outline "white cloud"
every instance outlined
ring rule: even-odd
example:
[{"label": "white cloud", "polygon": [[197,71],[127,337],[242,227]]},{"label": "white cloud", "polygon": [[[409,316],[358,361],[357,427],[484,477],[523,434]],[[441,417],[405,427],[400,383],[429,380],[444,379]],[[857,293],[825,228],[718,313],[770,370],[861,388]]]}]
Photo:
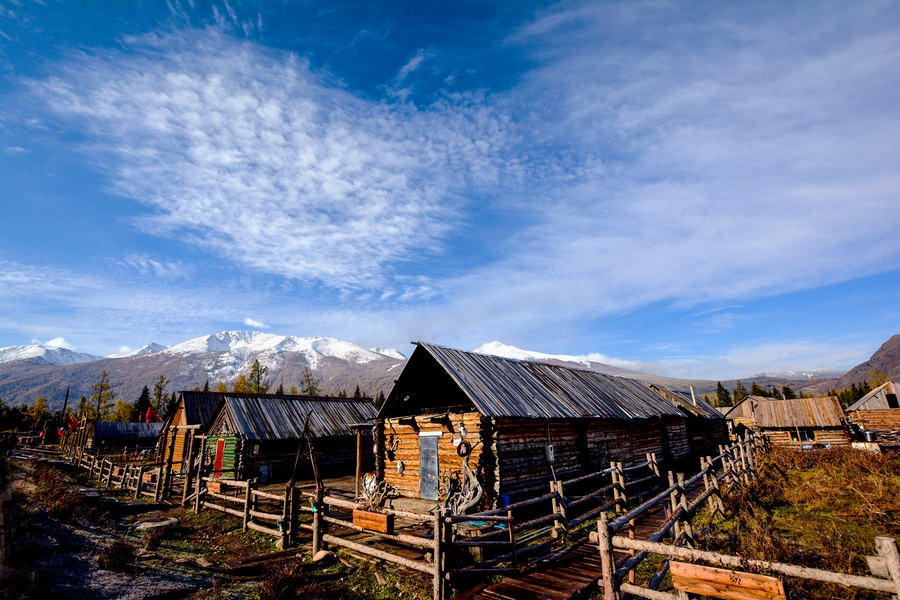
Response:
[{"label": "white cloud", "polygon": [[254,270],[343,287],[367,286],[382,280],[395,263],[406,260],[412,249],[429,254],[458,216],[462,190],[496,176],[501,160],[502,131],[486,109],[471,103],[462,108],[445,101],[425,111],[364,101],[328,83],[295,56],[268,51],[250,42],[239,42],[213,29],[127,39],[129,53],[105,52],[78,55],[59,69],[57,76],[31,84],[56,114],[71,119],[72,128],[86,124],[99,141],[86,149],[101,167],[111,163],[115,193],[148,205],[154,213],[141,220],[142,227],[159,234],[174,234]]},{"label": "white cloud", "polygon": [[118,352],[121,354],[127,354],[131,352],[133,350],[129,346],[123,345],[118,348]]},{"label": "white cloud", "polygon": [[269,327],[260,321],[248,317],[244,319],[243,323],[247,326],[259,329],[265,329]]},{"label": "white cloud", "polygon": [[152,275],[164,279],[172,279],[185,278],[189,276],[191,268],[180,260],[170,261],[157,259],[144,255],[133,254],[125,257],[118,262],[121,264],[136,270],[146,276]]},{"label": "white cloud", "polygon": [[62,337],[55,337],[43,343],[42,345],[48,348],[62,348],[71,350],[72,349],[66,340]]}]

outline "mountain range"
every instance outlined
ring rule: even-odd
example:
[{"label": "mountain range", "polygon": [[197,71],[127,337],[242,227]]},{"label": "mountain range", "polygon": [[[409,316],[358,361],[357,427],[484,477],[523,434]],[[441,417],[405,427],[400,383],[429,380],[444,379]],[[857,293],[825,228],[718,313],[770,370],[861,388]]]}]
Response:
[{"label": "mountain range", "polygon": [[[144,385],[151,386],[161,374],[171,382],[166,392],[202,387],[207,380],[213,390],[220,380],[230,387],[241,373],[248,374],[255,359],[267,368],[270,388],[298,386],[306,370],[317,380],[323,394],[337,394],[341,389],[351,394],[356,386],[373,397],[380,392],[387,393],[406,362],[406,357],[395,349],[365,348],[349,342],[325,337],[296,337],[253,331],[224,331],[169,346],[151,343],[130,353],[100,357],[63,348],[34,345],[0,348],[0,400],[13,405],[28,403],[41,396],[47,398],[52,408],[62,407],[67,386],[71,388],[70,397],[74,403],[81,395],[90,396],[92,383],[97,382],[102,371],[108,371],[111,385],[118,397],[130,401],[136,400]],[[845,373],[817,370],[764,373],[741,379],[747,386],[751,380],[763,386],[789,385],[798,391],[822,393],[833,387],[839,388],[863,381],[874,368],[900,378],[900,338],[900,333],[889,339],[870,359]],[[603,355],[555,355],[526,350],[494,341],[479,346],[475,352],[526,360],[535,360],[633,378],[683,391],[693,388],[697,394],[715,392],[716,380],[682,379],[646,373],[602,362]],[[732,390],[738,380],[722,380],[723,385]]]}]

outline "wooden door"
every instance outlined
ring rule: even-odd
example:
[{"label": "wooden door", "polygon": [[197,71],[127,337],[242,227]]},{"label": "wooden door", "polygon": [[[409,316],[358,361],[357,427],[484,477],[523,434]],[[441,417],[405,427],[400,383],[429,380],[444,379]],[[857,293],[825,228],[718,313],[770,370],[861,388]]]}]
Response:
[{"label": "wooden door", "polygon": [[221,473],[224,451],[225,446],[225,442],[224,438],[219,438],[217,441],[214,469],[214,477],[221,477]]},{"label": "wooden door", "polygon": [[422,499],[437,500],[439,495],[439,483],[438,479],[439,467],[438,449],[440,436],[419,436],[420,454],[419,470],[420,476],[420,496]]}]

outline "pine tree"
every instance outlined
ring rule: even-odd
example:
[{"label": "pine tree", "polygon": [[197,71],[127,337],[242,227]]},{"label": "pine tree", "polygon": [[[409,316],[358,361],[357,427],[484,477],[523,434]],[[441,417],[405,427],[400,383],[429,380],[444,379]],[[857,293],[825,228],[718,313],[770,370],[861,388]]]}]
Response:
[{"label": "pine tree", "polygon": [[145,384],[137,401],[134,406],[134,408],[137,414],[137,419],[140,420],[146,415],[147,409],[151,407],[151,401],[149,388]]},{"label": "pine tree", "polygon": [[177,397],[176,392],[173,391],[170,398],[169,398],[162,415],[160,415],[164,421],[168,420],[174,413],[177,407]]},{"label": "pine tree", "polygon": [[741,381],[738,381],[732,395],[734,406],[748,397],[748,394],[746,389],[743,385]]},{"label": "pine tree", "polygon": [[757,396],[765,397],[769,397],[770,395],[769,391],[762,387],[757,383],[753,382],[751,386],[751,390],[750,395]]},{"label": "pine tree", "polygon": [[376,406],[380,408],[384,403],[386,399],[383,391],[379,391],[377,396],[376,399]]},{"label": "pine tree", "polygon": [[720,383],[722,382],[717,382],[716,401],[716,406],[727,406],[731,405],[731,397],[729,393],[725,387]]},{"label": "pine tree", "polygon": [[319,380],[313,378],[308,369],[305,369],[301,382],[303,386],[302,392],[304,395],[317,396],[321,394],[319,386]]},{"label": "pine tree", "polygon": [[164,375],[160,375],[156,382],[154,383],[153,398],[154,399],[153,406],[154,409],[157,414],[161,412],[164,406],[165,397],[165,389],[169,382]]},{"label": "pine tree", "polygon": [[283,384],[279,384],[278,388],[277,388],[275,393],[278,395],[284,395],[284,393]]},{"label": "pine tree", "polygon": [[347,396],[346,390],[342,389],[337,393],[337,397],[342,398],[346,398]]},{"label": "pine tree", "polygon": [[209,381],[208,378],[205,382],[202,392],[208,392],[210,391],[209,386]]},{"label": "pine tree", "polygon": [[77,409],[78,411],[78,416],[79,420],[84,417],[85,417],[88,411],[88,400],[83,394],[79,401]]},{"label": "pine tree", "polygon": [[258,359],[253,362],[248,379],[250,393],[263,394],[267,392],[269,386],[266,380],[266,375],[268,371],[268,367],[261,365]]},{"label": "pine tree", "polygon": [[797,397],[796,393],[790,387],[786,385],[782,387],[782,394],[783,398],[788,399],[793,399]]},{"label": "pine tree", "polygon": [[362,397],[362,394],[360,390],[359,385],[356,385],[353,396],[353,398],[357,399]]},{"label": "pine tree", "polygon": [[137,412],[135,406],[123,400],[118,400],[116,403],[116,408],[112,415],[111,420],[115,422],[134,422]]},{"label": "pine tree", "polygon": [[104,370],[101,374],[101,380],[91,385],[93,392],[90,401],[91,418],[102,421],[108,418],[113,409],[116,396],[115,392],[110,388],[108,372]]}]

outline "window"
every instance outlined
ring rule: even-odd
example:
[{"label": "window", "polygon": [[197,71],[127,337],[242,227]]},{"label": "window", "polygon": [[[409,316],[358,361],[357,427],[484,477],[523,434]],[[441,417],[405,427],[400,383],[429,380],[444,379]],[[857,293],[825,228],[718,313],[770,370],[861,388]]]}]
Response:
[{"label": "window", "polygon": [[259,452],[259,444],[254,442],[251,446],[251,455],[253,456],[257,456]]},{"label": "window", "polygon": [[886,396],[888,407],[892,409],[900,408],[900,403],[898,403],[898,398],[897,394],[892,393],[888,393]]},{"label": "window", "polygon": [[815,440],[815,433],[813,429],[809,428],[800,428],[791,431],[790,434],[791,441],[798,442],[809,442]]}]

